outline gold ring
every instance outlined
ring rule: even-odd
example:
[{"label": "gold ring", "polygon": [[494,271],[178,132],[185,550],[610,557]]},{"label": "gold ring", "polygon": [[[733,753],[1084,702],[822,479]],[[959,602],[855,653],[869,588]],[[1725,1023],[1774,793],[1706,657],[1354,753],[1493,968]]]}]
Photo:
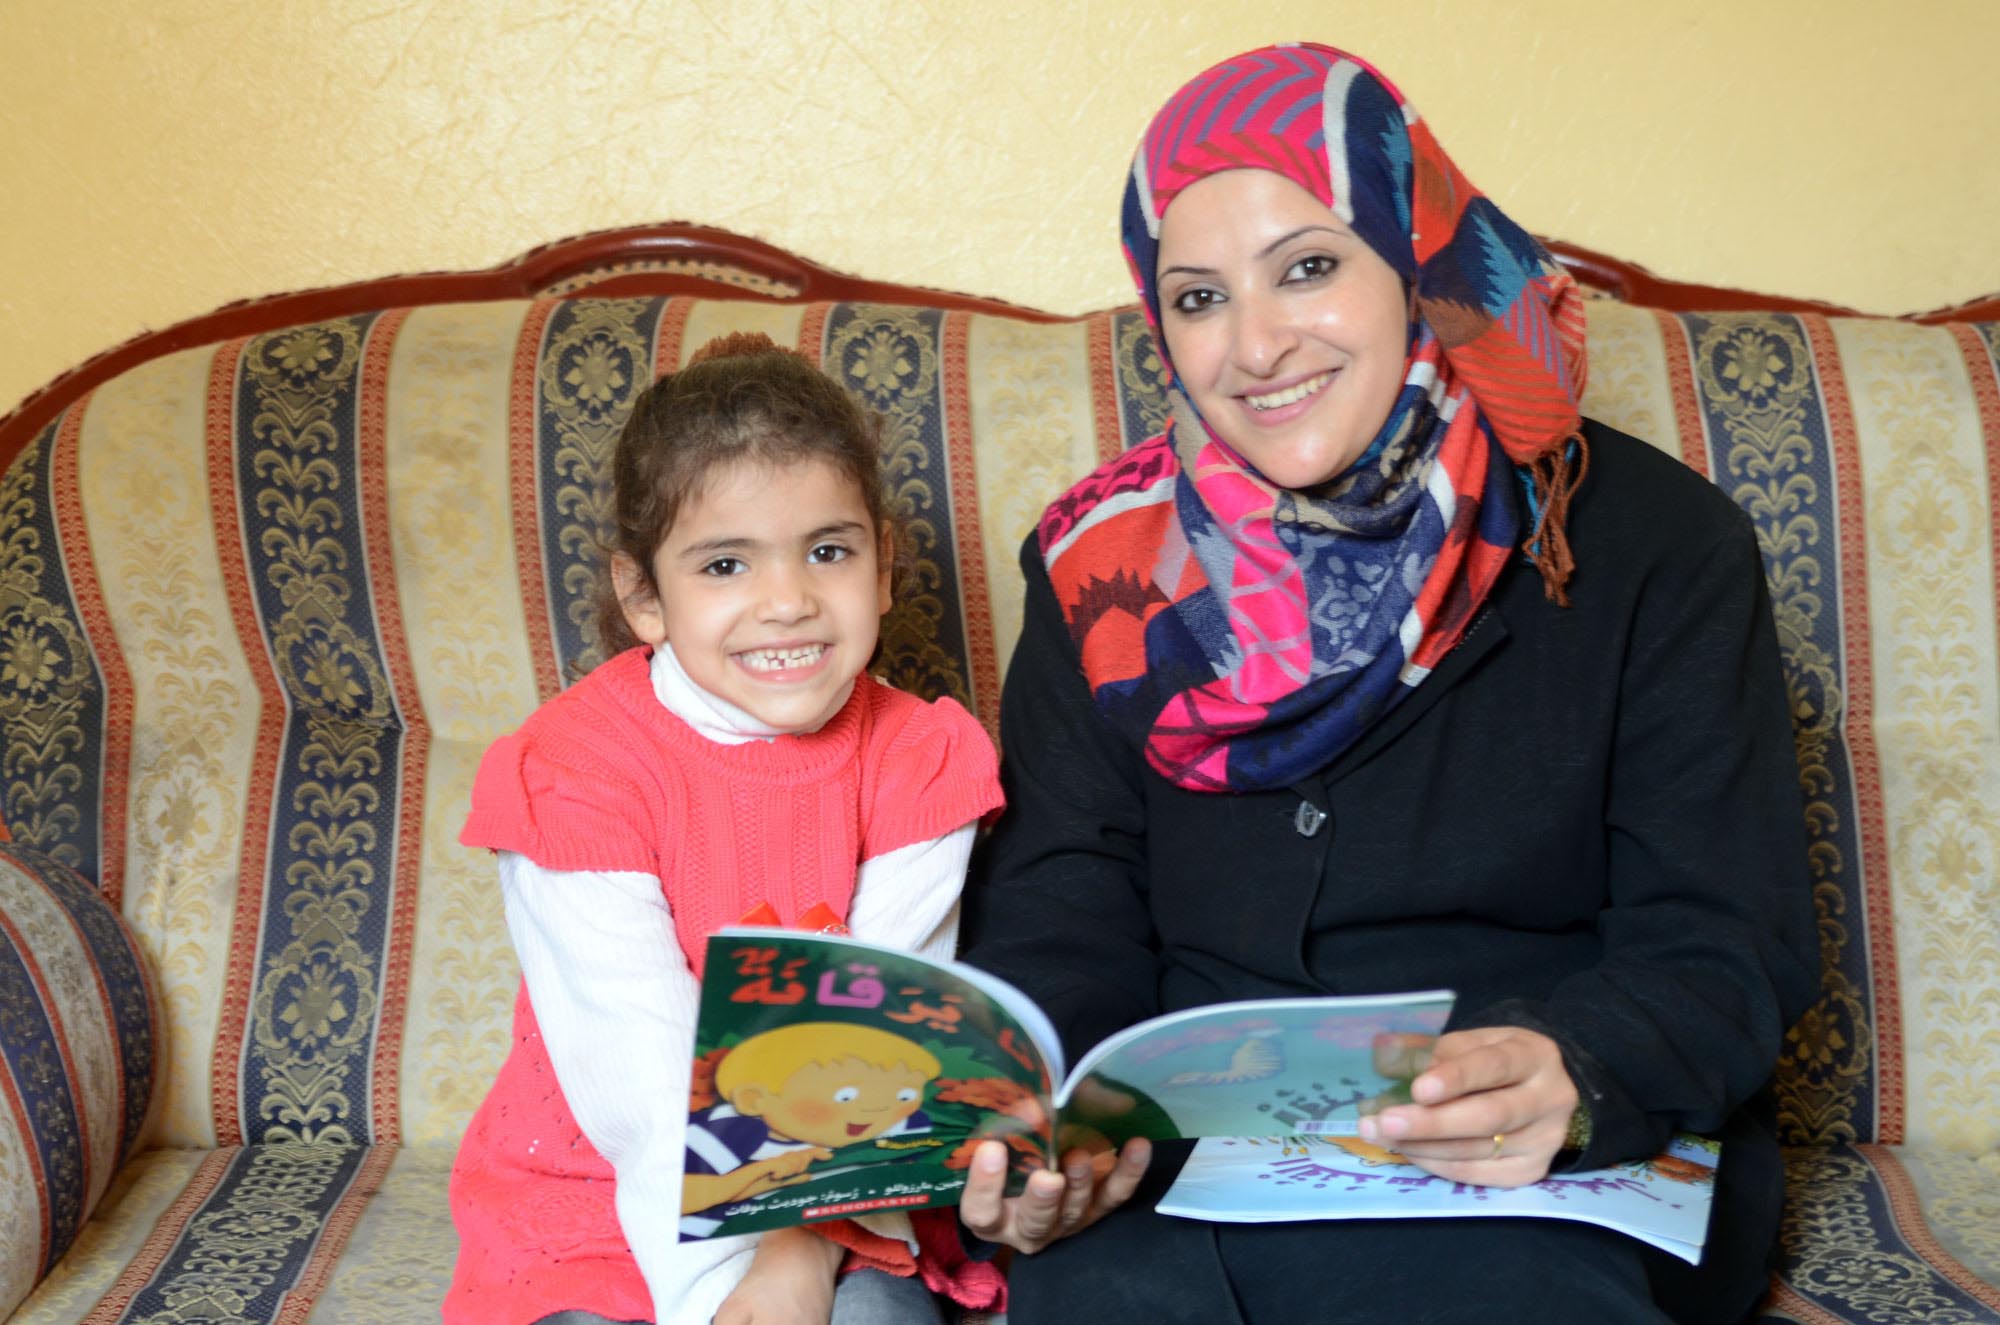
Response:
[{"label": "gold ring", "polygon": [[1504,1132],[1493,1134],[1493,1148],[1488,1160],[1496,1160],[1502,1156],[1503,1147],[1505,1142],[1506,1134]]}]

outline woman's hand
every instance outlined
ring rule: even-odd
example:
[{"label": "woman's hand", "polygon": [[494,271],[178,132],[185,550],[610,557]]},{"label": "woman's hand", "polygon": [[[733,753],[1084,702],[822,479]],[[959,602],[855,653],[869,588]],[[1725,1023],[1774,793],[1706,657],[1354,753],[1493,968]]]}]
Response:
[{"label": "woman's hand", "polygon": [[980,1238],[1030,1253],[1085,1227],[1125,1202],[1136,1188],[1150,1161],[1150,1142],[1134,1138],[1116,1155],[1108,1149],[1095,1154],[1078,1147],[1063,1154],[1060,1170],[1043,1169],[1030,1175],[1025,1191],[1013,1198],[1003,1196],[1008,1164],[1007,1147],[997,1140],[980,1144],[970,1166],[960,1211],[963,1224]]},{"label": "woman's hand", "polygon": [[831,1316],[836,1276],[845,1248],[801,1227],[770,1231],[761,1236],[750,1267],[744,1278],[716,1310],[713,1325],[826,1325]]},{"label": "woman's hand", "polygon": [[1524,1186],[1542,1179],[1562,1144],[1579,1097],[1554,1041],[1541,1033],[1516,1027],[1493,1027],[1450,1033],[1436,1040],[1429,1066],[1411,1083],[1412,1104],[1391,1106],[1359,1123],[1363,1139],[1394,1149],[1427,1171],[1453,1181],[1496,1187]]}]

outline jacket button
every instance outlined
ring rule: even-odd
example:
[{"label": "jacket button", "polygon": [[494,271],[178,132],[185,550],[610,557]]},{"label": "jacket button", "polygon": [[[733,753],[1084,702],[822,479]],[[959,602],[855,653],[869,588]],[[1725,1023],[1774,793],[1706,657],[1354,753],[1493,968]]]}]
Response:
[{"label": "jacket button", "polygon": [[1328,814],[1303,798],[1295,811],[1295,829],[1300,836],[1308,838],[1314,837],[1326,823]]}]

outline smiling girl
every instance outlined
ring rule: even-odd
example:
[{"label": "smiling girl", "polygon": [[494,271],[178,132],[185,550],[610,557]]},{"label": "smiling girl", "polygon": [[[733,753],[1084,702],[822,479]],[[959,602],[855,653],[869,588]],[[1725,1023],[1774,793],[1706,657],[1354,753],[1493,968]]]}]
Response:
[{"label": "smiling girl", "polygon": [[[760,335],[715,341],[638,399],[613,458],[614,526],[598,622],[608,660],[492,747],[481,766],[462,842],[497,850],[509,929],[524,970],[512,1052],[462,1143],[451,1188],[461,1250],[443,1316],[448,1325],[584,1325],[588,1322],[936,1321],[926,1281],[988,1306],[998,1280],[982,1265],[948,1276],[901,1219],[678,1243],[697,980],[708,935],[755,912],[797,929],[843,926],[863,938],[948,958],[956,940],[958,894],[977,819],[1000,804],[994,753],[978,723],[949,699],[925,704],[866,675],[891,598],[893,548],[872,421],[831,379]],[[950,1262],[957,1240],[947,1224],[934,1244]],[[869,1268],[835,1278],[849,1250]]]}]

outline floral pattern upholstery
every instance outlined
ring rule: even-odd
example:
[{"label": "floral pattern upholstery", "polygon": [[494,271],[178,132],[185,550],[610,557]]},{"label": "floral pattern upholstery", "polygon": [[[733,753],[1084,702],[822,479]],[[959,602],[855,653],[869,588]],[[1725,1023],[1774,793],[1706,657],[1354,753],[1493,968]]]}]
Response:
[{"label": "floral pattern upholstery", "polygon": [[[453,1145],[504,1055],[515,979],[488,860],[454,843],[482,749],[593,663],[588,585],[606,456],[636,390],[720,332],[755,329],[808,351],[882,415],[894,501],[912,536],[915,573],[884,633],[881,669],[898,686],[960,698],[990,726],[1021,609],[1015,552],[1043,504],[1098,461],[1159,427],[1161,365],[1133,309],[1050,323],[936,307],[591,296],[384,310],[168,354],[109,381],[52,423],[0,481],[0,811],[26,859],[88,878],[136,935],[156,987],[158,1102],[136,1158],[90,1174],[103,1195],[67,1251],[18,1272],[18,1323],[429,1320],[454,1250],[443,1195]],[[1764,1319],[1801,1322],[2000,1321],[2000,843],[2000,624],[1994,612],[2000,441],[2000,327],[1762,314],[1699,316],[1593,303],[1589,412],[1677,455],[1729,491],[1757,524],[1791,686],[1824,966],[1820,1000],[1790,1035],[1778,1087],[1793,1176],[1783,1258]],[[27,1175],[51,1171],[39,1151],[0,1140],[0,1173]],[[0,1137],[18,1138],[20,1106],[0,1090]]]}]

